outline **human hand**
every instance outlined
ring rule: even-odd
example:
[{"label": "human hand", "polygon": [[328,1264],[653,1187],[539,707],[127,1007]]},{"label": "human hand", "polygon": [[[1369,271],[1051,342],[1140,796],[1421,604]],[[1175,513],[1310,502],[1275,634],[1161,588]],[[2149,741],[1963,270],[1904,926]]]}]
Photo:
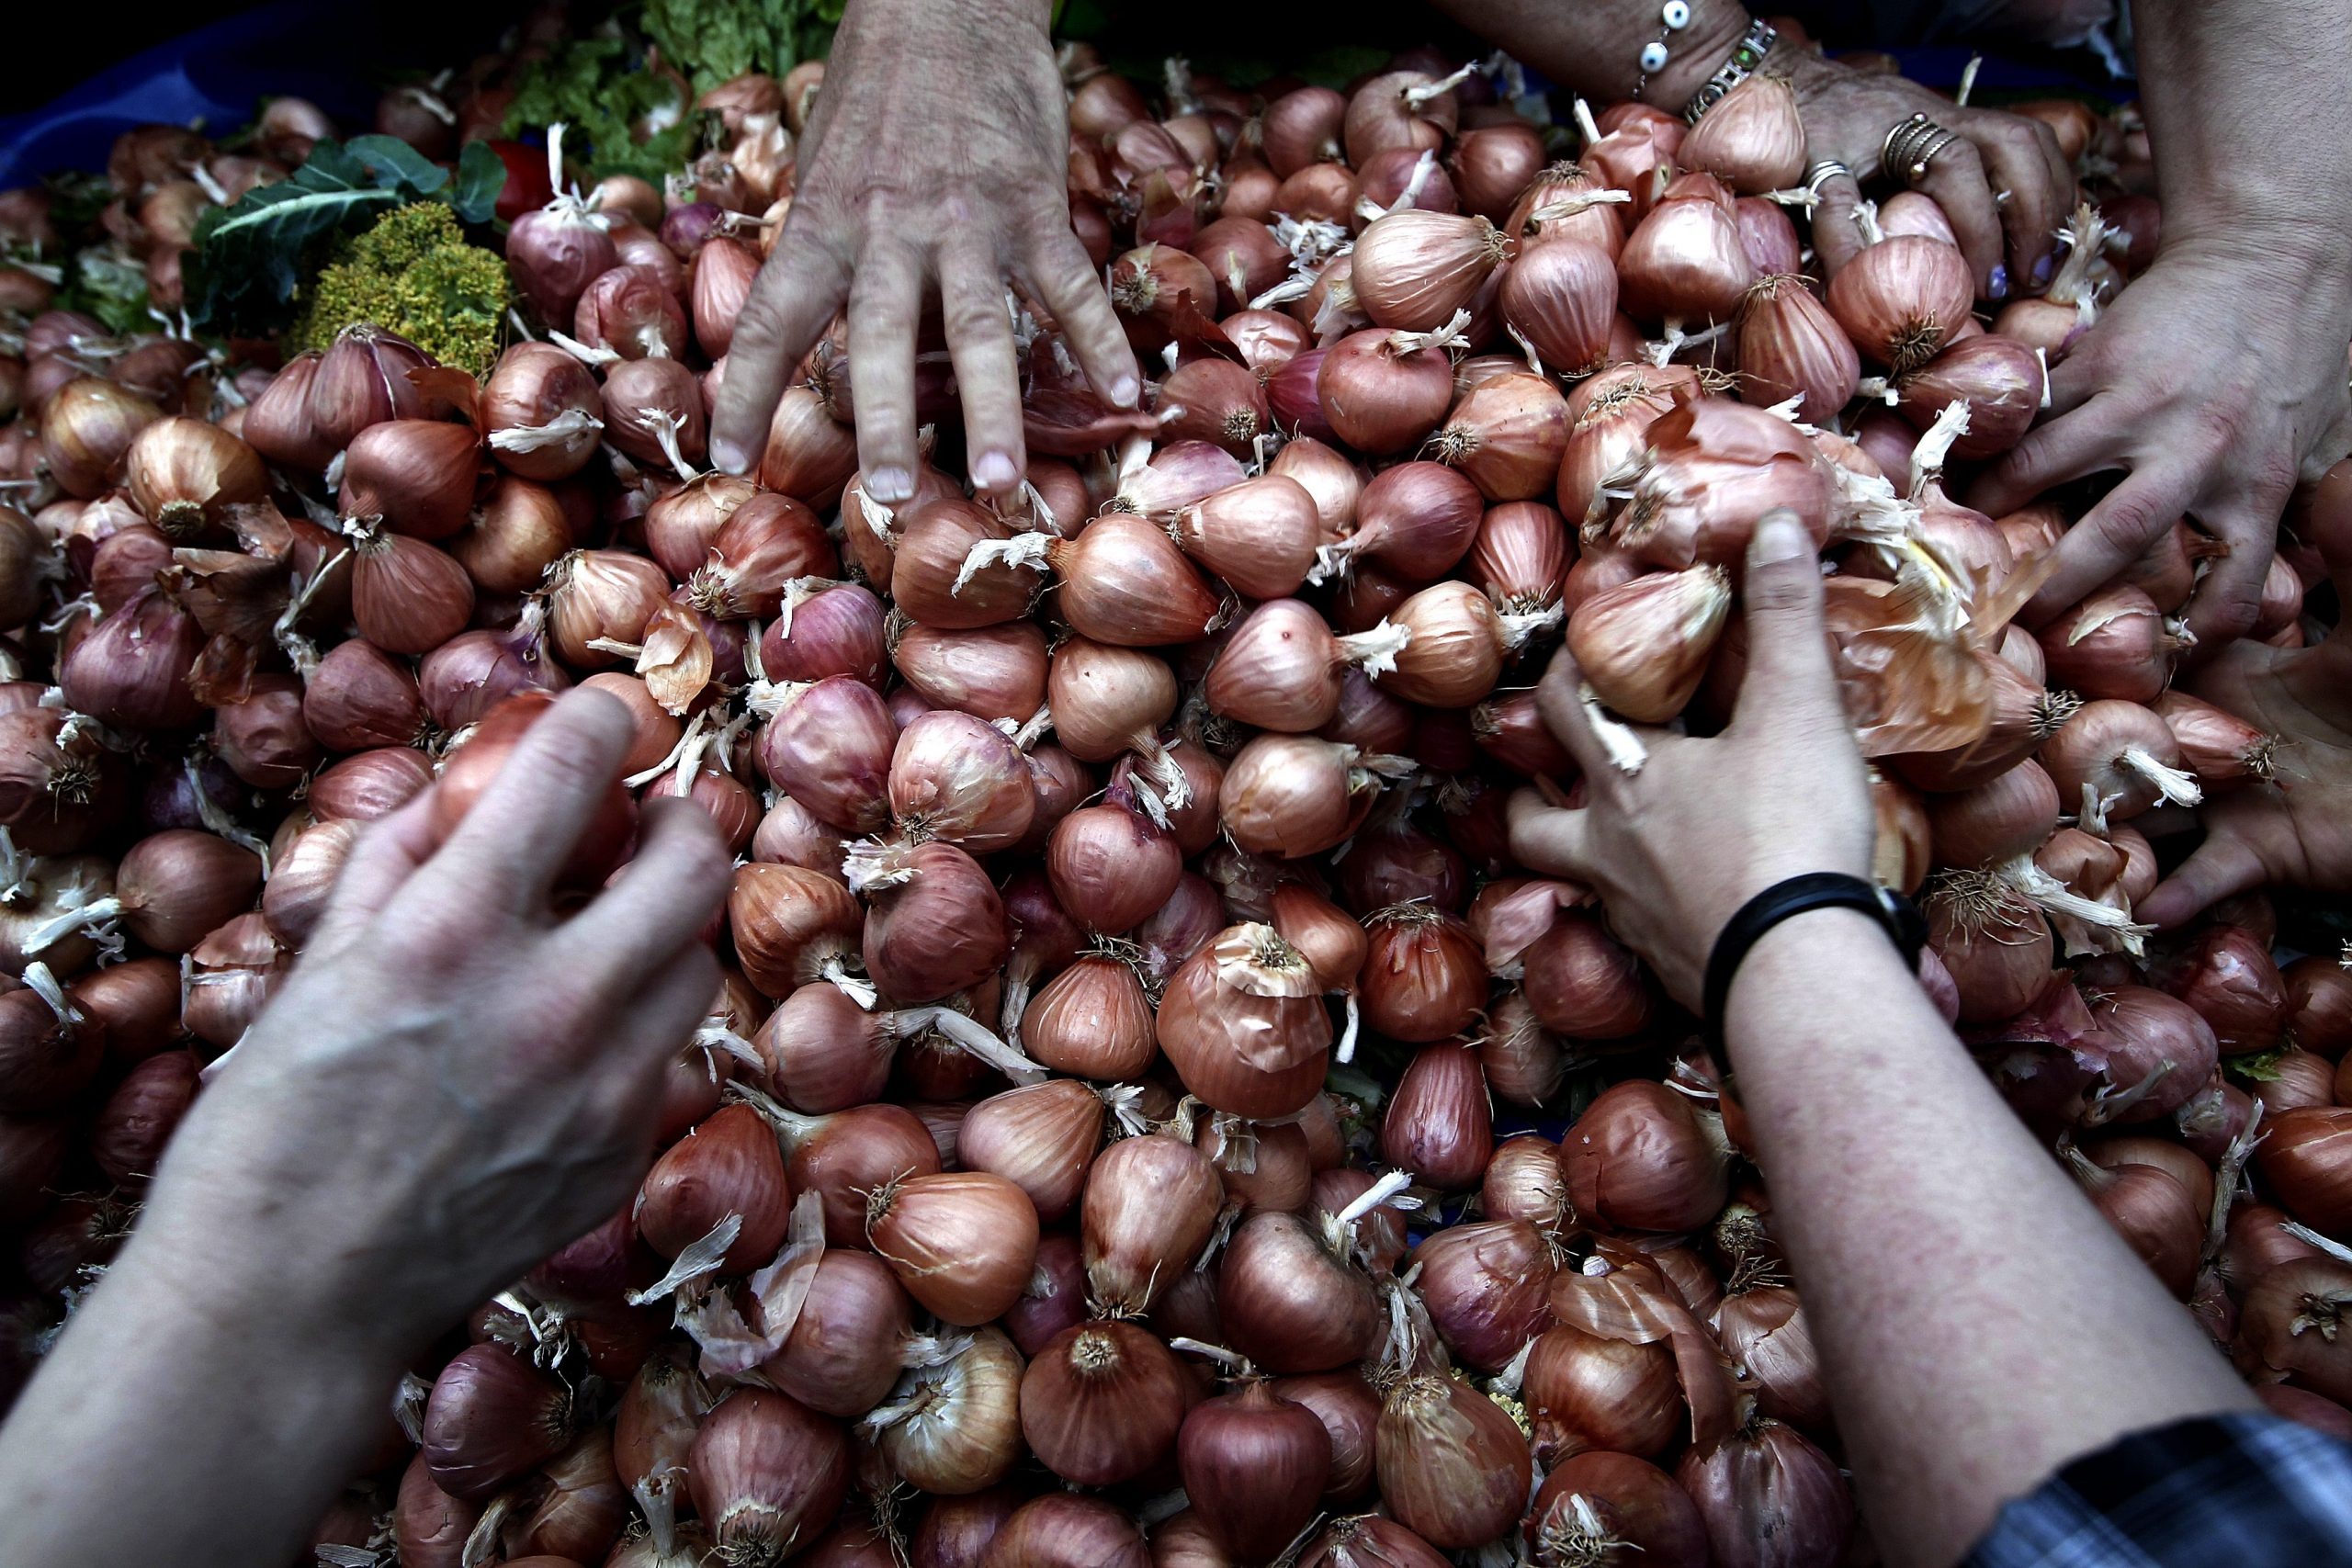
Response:
[{"label": "human hand", "polygon": [[[2253,782],[2209,798],[2197,814],[2206,835],[2200,846],[2137,907],[2137,918],[2165,927],[2182,925],[2219,900],[2269,884],[2339,892],[2352,887],[2352,635],[2339,628],[2324,642],[2306,649],[2284,650],[2241,639],[2188,681],[2187,689],[2281,740],[2274,753],[2276,783]],[[2352,505],[2315,530],[2341,600],[2352,604]],[[2352,497],[2352,462],[2337,482]]]},{"label": "human hand", "polygon": [[[1863,179],[1878,171],[1888,133],[1914,113],[1923,113],[1958,136],[1932,159],[1918,189],[1941,207],[1976,277],[1979,297],[1999,300],[2011,293],[2011,283],[2047,282],[2053,236],[2075,200],[2074,174],[2048,125],[2001,111],[1960,107],[1945,96],[1900,76],[1862,73],[1812,54],[1795,53],[1786,62],[1806,135],[1807,160],[1844,163]],[[1864,247],[1855,219],[1860,192],[1853,180],[1835,179],[1825,182],[1812,224],[1815,246],[1825,271],[1833,276]]]},{"label": "human hand", "polygon": [[1054,315],[1089,383],[1110,403],[1133,408],[1142,390],[1136,361],[1092,265],[1070,227],[1067,197],[1068,137],[1063,90],[1037,0],[855,0],[844,17],[798,152],[796,195],[782,231],[737,321],[711,430],[713,462],[734,473],[757,468],[773,412],[800,360],[845,303],[865,493],[888,505],[911,498],[918,464],[914,384],[915,337],[927,296],[936,288],[966,425],[967,465],[975,486],[1001,497],[1016,491],[1025,470],[1020,375],[1006,295],[1007,276]]},{"label": "human hand", "polygon": [[445,844],[435,847],[429,793],[370,828],[360,840],[292,976],[195,1104],[170,1145],[135,1247],[218,1300],[289,1314],[379,1358],[398,1358],[616,1211],[650,1160],[662,1073],[715,995],[719,970],[698,937],[728,889],[727,858],[706,814],[689,802],[649,801],[635,857],[591,903],[560,917],[549,901],[554,882],[620,765],[630,730],[624,708],[603,694],[573,692],[534,725]]},{"label": "human hand", "polygon": [[1969,503],[1998,517],[2056,486],[2091,473],[2121,468],[2129,476],[2068,531],[2058,547],[2059,567],[2025,614],[2029,623],[2052,617],[2119,574],[2186,513],[2230,547],[2197,588],[2187,622],[2208,654],[2254,626],[2280,513],[2298,480],[2312,481],[2352,448],[2352,412],[2347,412],[2347,344],[2352,344],[2352,276],[2335,235],[2310,252],[2246,232],[2225,240],[2198,236],[2169,244],[2051,373],[2052,416],[1970,491]]},{"label": "human hand", "polygon": [[1851,736],[1828,656],[1817,561],[1808,532],[1792,518],[1767,516],[1752,539],[1743,590],[1750,653],[1736,716],[1721,735],[1705,739],[1640,730],[1650,755],[1638,774],[1628,775],[1608,761],[1579,701],[1580,673],[1566,649],[1555,655],[1538,689],[1545,722],[1583,770],[1590,805],[1575,809],[1546,807],[1532,791],[1521,790],[1510,802],[1510,833],[1512,853],[1532,871],[1579,880],[1599,891],[1615,933],[1646,959],[1672,995],[1690,1008],[1699,1005],[1707,957],[1723,927],[1749,897],[1789,876],[1819,871],[1869,875],[1875,822],[1864,765]]}]

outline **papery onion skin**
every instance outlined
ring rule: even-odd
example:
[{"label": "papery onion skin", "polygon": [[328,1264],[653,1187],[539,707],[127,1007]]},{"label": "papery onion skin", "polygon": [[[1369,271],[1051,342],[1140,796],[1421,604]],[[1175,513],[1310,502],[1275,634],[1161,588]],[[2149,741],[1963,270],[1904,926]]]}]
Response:
[{"label": "papery onion skin", "polygon": [[1067,1328],[1033,1359],[1023,1379],[1021,1402],[1023,1434],[1037,1459],[1064,1480],[1085,1485],[1110,1485],[1141,1475],[1167,1456],[1185,1418],[1186,1377],[1160,1339],[1143,1328],[1117,1320],[1106,1320]]},{"label": "papery onion skin", "polygon": [[1377,1461],[1384,1506],[1403,1523],[1440,1548],[1464,1549],[1493,1540],[1510,1527],[1525,1508],[1532,1465],[1525,1439],[1501,1408],[1475,1389],[1444,1377],[1426,1374],[1407,1379],[1387,1395],[1378,1427]]},{"label": "papery onion skin", "polygon": [[1589,1450],[1566,1460],[1545,1479],[1532,1506],[1524,1531],[1541,1568],[1563,1568],[1571,1562],[1610,1563],[1628,1560],[1660,1568],[1702,1568],[1711,1560],[1705,1528],[1696,1506],[1672,1476],[1631,1453]]},{"label": "papery onion skin", "polygon": [[1709,1135],[1686,1099],[1656,1081],[1634,1079],[1611,1086],[1562,1137],[1562,1163],[1571,1199],[1579,1213],[1615,1225],[1639,1230],[1689,1231],[1705,1224],[1722,1209],[1728,1194],[1728,1166],[1724,1153]]}]

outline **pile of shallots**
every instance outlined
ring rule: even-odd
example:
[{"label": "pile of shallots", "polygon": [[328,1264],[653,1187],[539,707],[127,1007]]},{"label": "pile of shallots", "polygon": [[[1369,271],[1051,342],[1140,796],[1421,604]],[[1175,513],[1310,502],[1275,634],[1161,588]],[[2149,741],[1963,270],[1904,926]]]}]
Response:
[{"label": "pile of shallots", "polygon": [[[381,1452],[317,1531],[332,1564],[949,1565],[1836,1564],[1859,1529],[1815,1356],[1734,1101],[1588,891],[1512,865],[1501,810],[1514,787],[1577,788],[1530,689],[1564,638],[1617,766],[1638,765],[1641,725],[1719,726],[1743,673],[1736,571],[1755,518],[1790,507],[1821,542],[1843,694],[1877,779],[1881,876],[1926,904],[1931,993],[2081,1185],[2282,1413],[2352,1431],[2352,976],[2324,954],[2278,967],[2264,897],[2167,940],[2132,919],[2158,871],[2140,815],[2270,783],[2270,739],[2168,686],[2207,539],[2187,527],[2038,634],[2013,624],[2078,498],[1986,518],[1944,476],[2013,446],[2041,406],[2045,371],[2154,250],[2154,204],[2120,194],[2076,214],[2049,294],[1983,315],[1940,211],[1907,193],[1876,209],[1873,243],[1825,290],[1805,276],[1803,134],[1785,85],[1758,77],[1692,129],[1639,104],[1539,126],[1477,72],[1410,57],[1346,90],[1172,76],[1167,108],[1069,51],[1073,215],[1156,386],[1139,413],[1096,400],[1039,304],[1016,298],[1032,463],[1017,506],[971,500],[945,453],[895,509],[859,491],[849,357],[836,328],[784,396],[754,479],[707,470],[707,421],[739,310],[791,192],[791,140],[815,83],[734,82],[712,104],[749,159],[704,158],[667,196],[632,179],[529,197],[504,239],[528,324],[483,385],[369,329],[277,366],[267,344],[121,338],[51,303],[40,267],[0,265],[10,352],[0,359],[0,1369],[11,1387],[127,1233],[174,1123],[288,972],[364,825],[427,788],[454,819],[558,689],[594,684],[629,705],[636,745],[571,873],[592,887],[630,852],[638,798],[695,799],[741,858],[718,945],[728,976],[663,1089],[661,1155],[631,1203],[452,1329],[384,1415]],[[117,159],[107,229],[164,282],[224,160],[188,133],[134,132]],[[2295,646],[2312,554],[2290,545],[2253,635]],[[0,196],[5,237],[72,259],[37,193]],[[427,139],[495,119],[492,70],[440,118],[386,108]],[[956,391],[935,341],[918,362],[922,416],[955,441]],[[2113,163],[2111,126],[2058,108],[2069,152]]]}]

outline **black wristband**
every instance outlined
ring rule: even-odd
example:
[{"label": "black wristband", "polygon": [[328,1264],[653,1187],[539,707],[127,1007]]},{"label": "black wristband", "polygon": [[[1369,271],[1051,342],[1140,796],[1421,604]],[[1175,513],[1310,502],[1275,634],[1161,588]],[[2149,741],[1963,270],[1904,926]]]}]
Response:
[{"label": "black wristband", "polygon": [[1704,977],[1702,1026],[1705,1043],[1720,1077],[1727,1084],[1731,1075],[1723,1038],[1723,1016],[1733,980],[1749,951],[1772,928],[1792,917],[1824,908],[1847,908],[1865,913],[1875,919],[1915,972],[1928,934],[1924,919],[1907,897],[1861,878],[1834,873],[1814,873],[1790,877],[1750,898],[1726,923],[1712,949]]}]

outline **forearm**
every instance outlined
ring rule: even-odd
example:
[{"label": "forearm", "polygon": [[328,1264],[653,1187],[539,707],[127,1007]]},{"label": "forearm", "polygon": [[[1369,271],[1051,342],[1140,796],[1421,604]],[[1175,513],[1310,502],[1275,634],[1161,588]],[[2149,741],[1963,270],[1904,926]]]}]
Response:
[{"label": "forearm", "polygon": [[2342,108],[2352,89],[2352,31],[2335,0],[2142,0],[2133,9],[2143,94],[2164,209],[2165,243],[2190,239],[2252,240],[2266,250],[2345,270],[2343,235],[2352,225],[2352,120]]},{"label": "forearm", "polygon": [[1866,1513],[1892,1562],[1953,1561],[1988,1527],[2002,1502],[2030,1490],[2063,1461],[2130,1430],[2192,1414],[2251,1405],[2252,1399],[2188,1318],[2010,1112],[1867,919],[1849,911],[1820,911],[1783,923],[1753,949],[1731,994],[1724,1027],[1736,1085],[1773,1197],[1775,1219],[1806,1307]]},{"label": "forearm", "polygon": [[326,1505],[382,1439],[398,1367],[329,1332],[315,1332],[293,1300],[300,1275],[243,1292],[226,1284],[230,1258],[183,1256],[171,1236],[141,1234],[84,1304],[0,1431],[0,1561],[19,1568],[145,1563],[238,1568],[292,1560]]},{"label": "forearm", "polygon": [[[1610,102],[1630,98],[1641,82],[1640,57],[1645,45],[1658,39],[1662,30],[1658,6],[1611,0],[1605,4],[1564,4],[1559,0],[1433,0],[1438,10],[1504,51],[1585,96]],[[1643,101],[1676,113],[1729,57],[1752,21],[1737,0],[1690,0],[1690,24],[1665,38],[1669,58],[1667,67],[1650,77],[1642,93]]]}]

